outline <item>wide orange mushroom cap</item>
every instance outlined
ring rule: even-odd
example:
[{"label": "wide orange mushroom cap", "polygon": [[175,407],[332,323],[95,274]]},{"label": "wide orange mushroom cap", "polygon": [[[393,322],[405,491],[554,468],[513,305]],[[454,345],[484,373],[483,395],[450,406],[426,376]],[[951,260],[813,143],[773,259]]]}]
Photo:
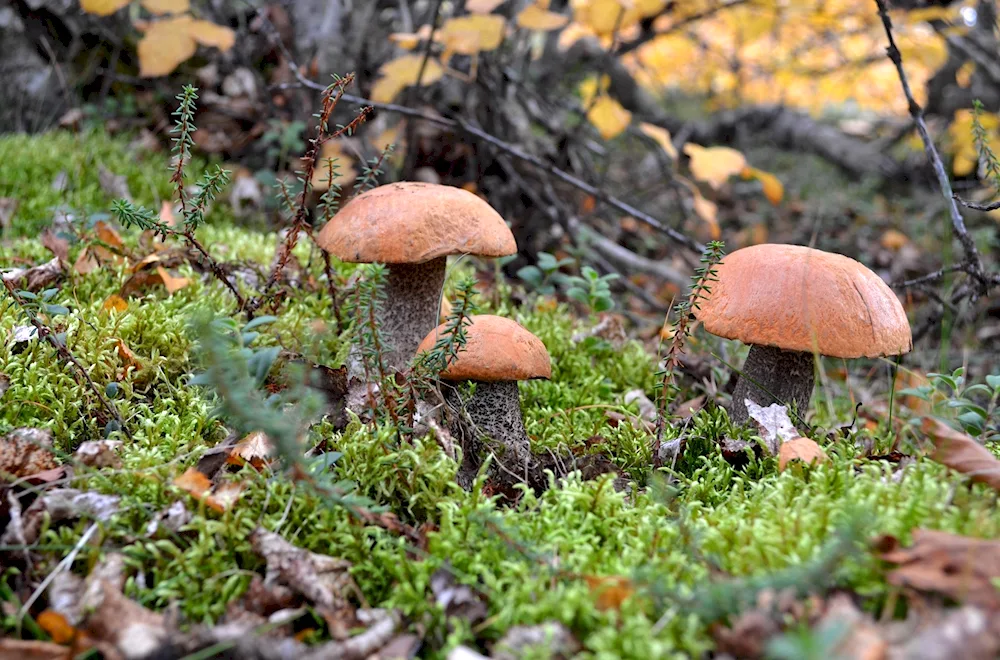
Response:
[{"label": "wide orange mushroom cap", "polygon": [[474,194],[460,188],[437,184],[414,182],[399,182],[376,187],[350,200],[320,231],[317,242],[320,247],[343,261],[355,263],[369,263],[373,262],[418,264],[451,254],[467,254],[488,257],[498,257],[517,253],[516,241],[503,219],[489,204]]},{"label": "wide orange mushroom cap", "polygon": [[[550,357],[542,341],[518,323],[510,319],[492,315],[474,315],[470,317],[471,324],[466,327],[466,345],[440,376],[452,381],[471,380],[487,382],[547,379],[551,377],[551,366]],[[431,350],[446,329],[446,324],[442,324],[430,332],[419,345],[416,353]]]},{"label": "wide orange mushroom cap", "polygon": [[762,244],[739,249],[724,257],[716,270],[718,281],[708,284],[711,290],[694,313],[709,333],[745,343],[844,358],[874,357],[904,354],[912,350],[912,334],[905,312],[897,297],[879,276],[854,259],[802,246],[774,244]]}]

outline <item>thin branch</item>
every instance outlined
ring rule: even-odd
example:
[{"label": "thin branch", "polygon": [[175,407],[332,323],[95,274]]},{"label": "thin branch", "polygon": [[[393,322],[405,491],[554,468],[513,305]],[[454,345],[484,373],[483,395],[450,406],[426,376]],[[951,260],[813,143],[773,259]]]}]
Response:
[{"label": "thin branch", "polygon": [[87,371],[72,354],[65,345],[56,339],[55,334],[48,326],[40,321],[35,314],[30,311],[22,297],[18,294],[11,281],[3,279],[3,283],[8,293],[26,315],[30,322],[35,328],[39,338],[49,343],[56,351],[59,357],[74,368],[76,381],[82,385],[86,384],[97,398],[103,407],[118,423],[123,433],[132,441],[132,437],[117,409],[106,399]]},{"label": "thin branch", "polygon": [[957,193],[953,193],[953,199],[964,206],[977,211],[989,212],[1000,209],[1000,200],[987,205],[983,205],[963,199]]},{"label": "thin branch", "polygon": [[875,0],[889,44],[886,53],[895,66],[903,91],[908,103],[909,112],[915,123],[924,145],[926,155],[933,168],[950,213],[953,232],[962,245],[965,255],[966,266],[965,271],[975,280],[983,292],[989,288],[989,279],[985,276],[982,261],[973,239],[969,234],[956,202],[949,178],[931,137],[923,116],[923,110],[914,97],[903,67],[901,55],[893,36],[891,19],[884,0]]}]

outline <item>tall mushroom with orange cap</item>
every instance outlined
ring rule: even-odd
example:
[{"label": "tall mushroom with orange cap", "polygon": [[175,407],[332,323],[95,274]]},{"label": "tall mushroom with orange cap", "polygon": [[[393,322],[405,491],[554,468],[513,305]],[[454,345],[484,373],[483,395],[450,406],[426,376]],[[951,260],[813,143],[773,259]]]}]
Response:
[{"label": "tall mushroom with orange cap", "polygon": [[380,186],[353,198],[322,228],[316,241],[320,247],[345,262],[360,263],[380,262],[387,264],[386,304],[381,328],[390,344],[383,356],[388,366],[402,368],[413,356],[420,341],[438,322],[440,300],[448,255],[466,254],[487,257],[498,257],[514,254],[517,250],[515,239],[501,216],[485,201],[463,189],[431,183],[401,182]]},{"label": "tall mushroom with orange cap", "polygon": [[[473,315],[466,329],[466,344],[440,375],[444,381],[471,381],[475,383],[475,392],[463,405],[474,428],[473,436],[487,436],[502,444],[507,453],[500,459],[507,476],[516,475],[522,480],[533,460],[520,404],[518,381],[551,378],[550,356],[541,340],[515,321],[494,315]],[[463,446],[463,466],[459,476],[465,475],[463,486],[468,487],[480,464],[475,437],[471,446]],[[419,345],[418,352],[430,350],[446,330],[445,323],[430,332]],[[449,390],[445,395],[454,402],[455,390]]]},{"label": "tall mushroom with orange cap", "polygon": [[853,258],[796,245],[764,244],[739,249],[726,256],[716,269],[717,280],[694,313],[709,333],[752,345],[734,393],[730,417],[740,424],[748,419],[745,398],[765,407],[776,401],[783,404],[794,402],[802,416],[808,407],[814,383],[814,354],[845,358],[893,356],[909,352],[913,346],[909,322],[897,297],[880,277]]}]

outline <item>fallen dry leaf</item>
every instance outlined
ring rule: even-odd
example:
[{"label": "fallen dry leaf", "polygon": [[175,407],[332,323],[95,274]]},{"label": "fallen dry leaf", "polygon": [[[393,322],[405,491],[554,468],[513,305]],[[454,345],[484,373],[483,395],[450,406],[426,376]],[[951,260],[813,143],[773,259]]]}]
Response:
[{"label": "fallen dry leaf", "polygon": [[35,640],[20,640],[8,638],[0,638],[0,660],[65,660],[69,657],[67,648],[58,644]]},{"label": "fallen dry leaf", "polygon": [[257,470],[262,470],[271,462],[274,449],[273,445],[267,435],[260,431],[255,431],[246,436],[232,448],[227,459],[229,464],[242,465],[248,462]]},{"label": "fallen dry leaf", "polygon": [[36,621],[39,625],[52,639],[55,643],[65,645],[71,643],[82,634],[75,629],[73,625],[67,621],[65,617],[61,614],[52,610],[45,610],[36,617]]},{"label": "fallen dry leaf", "polygon": [[622,576],[597,576],[585,575],[584,579],[594,596],[597,609],[602,611],[611,610],[619,611],[626,600],[635,594],[635,588],[631,580]]},{"label": "fallen dry leaf", "polygon": [[345,560],[313,553],[293,545],[277,534],[258,527],[251,534],[250,541],[254,551],[266,560],[266,572],[264,586],[269,588],[275,585],[285,585],[304,597],[311,603],[329,610],[334,610],[346,605],[346,590],[358,591],[349,573],[352,563]]},{"label": "fallen dry leaf", "polygon": [[494,660],[516,660],[525,656],[533,649],[537,652],[544,650],[549,658],[571,658],[582,649],[581,644],[567,627],[559,622],[551,621],[536,625],[526,626],[512,626],[494,646],[491,656]]},{"label": "fallen dry leaf", "polygon": [[51,288],[55,284],[62,279],[65,274],[62,263],[58,256],[40,265],[25,269],[14,269],[2,275],[3,280],[11,283],[15,288],[36,293],[45,289]]},{"label": "fallen dry leaf", "polygon": [[796,461],[807,464],[828,462],[828,457],[822,448],[815,442],[809,438],[799,437],[787,441],[781,444],[779,452],[779,470],[784,471],[792,461]]},{"label": "fallen dry leaf", "polygon": [[85,247],[79,254],[74,264],[73,269],[77,274],[85,275],[90,273],[99,268],[101,264],[96,255],[89,247]]},{"label": "fallen dry leaf", "polygon": [[458,583],[449,564],[445,563],[432,574],[430,581],[430,586],[436,603],[447,617],[463,619],[473,626],[487,618],[488,614],[488,608],[482,597],[469,586]]},{"label": "fallen dry leaf", "polygon": [[222,514],[232,507],[238,500],[244,487],[240,482],[225,482],[214,488],[211,482],[207,476],[195,468],[188,468],[185,472],[174,480],[173,484],[198,499],[204,502],[206,506]]},{"label": "fallen dry leaf", "polygon": [[52,437],[49,431],[41,429],[26,427],[21,427],[13,430],[0,438],[0,474],[5,478],[20,478],[59,467],[58,461],[52,450]]},{"label": "fallen dry leaf", "polygon": [[624,398],[624,402],[626,406],[635,402],[638,407],[640,417],[644,420],[650,422],[655,422],[658,415],[656,404],[648,398],[644,391],[640,389],[635,389],[625,393]]},{"label": "fallen dry leaf", "polygon": [[55,256],[64,262],[68,262],[68,256],[69,244],[68,240],[57,235],[50,228],[41,234],[40,239],[42,245],[48,249]]},{"label": "fallen dry leaf", "polygon": [[102,311],[108,312],[113,311],[119,313],[126,311],[128,307],[128,303],[123,298],[116,294],[112,294],[106,299],[102,305]]},{"label": "fallen dry leaf", "polygon": [[175,277],[161,266],[157,266],[156,270],[169,294],[172,294],[181,289],[187,286],[190,282],[188,278],[180,277]]},{"label": "fallen dry leaf", "polygon": [[960,473],[967,475],[974,482],[986,484],[996,490],[1000,490],[1000,461],[987,449],[970,436],[952,428],[940,420],[932,417],[925,417],[920,428],[934,442],[934,449],[930,455],[933,459]]},{"label": "fallen dry leaf", "polygon": [[9,389],[11,382],[9,377],[2,373],[0,373],[0,397],[1,399],[8,389]]},{"label": "fallen dry leaf", "polygon": [[888,574],[887,579],[892,584],[917,590],[942,594],[960,603],[975,605],[992,610],[1000,610],[1000,592],[993,583],[1000,577],[1000,540],[972,538],[935,530],[917,529],[912,532],[913,542],[908,548],[900,548],[898,540],[892,537],[884,537],[876,542],[876,546],[884,549],[881,559],[899,566]]},{"label": "fallen dry leaf", "polygon": [[127,371],[130,368],[136,371],[140,370],[142,366],[140,361],[133,351],[125,344],[123,340],[118,339],[116,344],[117,348],[117,353]]},{"label": "fallen dry leaf", "polygon": [[178,500],[165,509],[158,512],[148,524],[145,531],[148,537],[152,537],[156,535],[161,526],[165,529],[171,532],[177,532],[192,519],[192,515],[187,509],[183,501]]},{"label": "fallen dry leaf", "polygon": [[77,449],[74,456],[79,462],[90,467],[101,468],[120,468],[122,464],[117,452],[123,447],[123,442],[115,440],[100,440],[98,441],[84,441]]},{"label": "fallen dry leaf", "polygon": [[745,403],[749,417],[755,424],[759,433],[771,455],[778,455],[780,446],[784,442],[799,437],[799,433],[788,417],[787,407],[776,403],[763,407],[749,399],[745,399]]}]

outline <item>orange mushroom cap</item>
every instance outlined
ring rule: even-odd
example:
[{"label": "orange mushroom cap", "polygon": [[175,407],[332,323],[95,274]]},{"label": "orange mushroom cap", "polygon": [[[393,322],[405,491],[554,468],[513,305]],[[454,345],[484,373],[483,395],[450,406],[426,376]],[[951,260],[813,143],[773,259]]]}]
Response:
[{"label": "orange mushroom cap", "polygon": [[[442,373],[443,378],[454,381],[466,380],[485,381],[512,381],[536,379],[547,379],[551,377],[551,366],[550,357],[543,343],[535,335],[513,320],[493,315],[474,315],[470,317],[471,324],[466,327],[466,345]],[[419,345],[417,353],[432,349],[440,336],[445,332],[446,324],[442,324],[430,332]]]},{"label": "orange mushroom cap", "polygon": [[474,194],[460,188],[437,184],[414,182],[399,182],[385,185],[367,191],[349,201],[320,231],[317,242],[320,247],[342,260],[355,263],[421,263],[452,254],[468,254],[487,257],[498,257],[517,253],[515,238],[501,216],[486,202]]},{"label": "orange mushroom cap", "polygon": [[844,358],[873,357],[903,354],[912,349],[912,335],[906,315],[897,297],[879,276],[854,259],[802,246],[774,244],[762,244],[739,249],[726,256],[716,269],[717,281],[709,283],[710,291],[694,312],[709,333],[745,343]]}]

